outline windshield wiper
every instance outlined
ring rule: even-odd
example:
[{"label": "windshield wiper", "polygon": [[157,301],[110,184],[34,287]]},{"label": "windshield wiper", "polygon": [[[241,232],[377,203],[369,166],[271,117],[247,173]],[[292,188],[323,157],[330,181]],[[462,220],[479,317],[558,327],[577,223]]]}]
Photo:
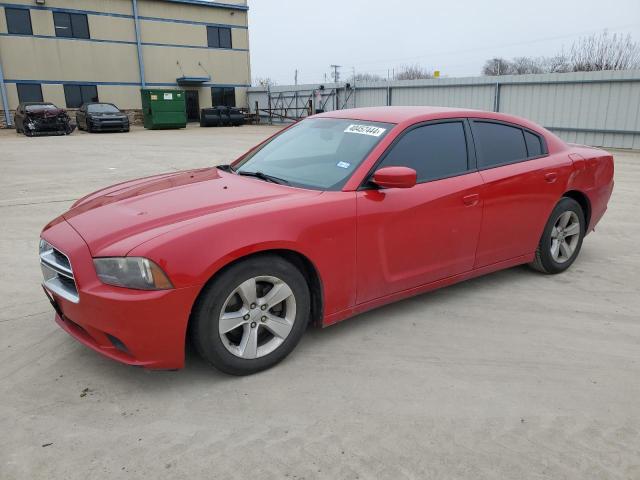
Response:
[{"label": "windshield wiper", "polygon": [[283,184],[288,185],[289,183],[288,181],[281,178],[266,174],[260,171],[253,172],[251,171],[237,171],[236,173],[240,175],[246,176],[250,176],[256,178],[278,184]]}]

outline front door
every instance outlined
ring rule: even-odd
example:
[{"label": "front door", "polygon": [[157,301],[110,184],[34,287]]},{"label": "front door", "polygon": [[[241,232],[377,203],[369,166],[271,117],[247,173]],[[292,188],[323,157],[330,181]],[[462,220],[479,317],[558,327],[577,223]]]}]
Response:
[{"label": "front door", "polygon": [[200,117],[199,113],[199,92],[196,90],[186,90],[186,106],[187,120],[191,122],[199,121]]},{"label": "front door", "polygon": [[472,171],[472,160],[468,154],[469,131],[462,119],[420,125],[403,134],[392,146],[376,169],[388,166],[405,166],[416,170],[418,184],[412,188],[367,189],[357,192],[357,303],[362,303],[468,271],[473,268],[482,215],[482,200],[480,193],[483,183],[480,173]]}]

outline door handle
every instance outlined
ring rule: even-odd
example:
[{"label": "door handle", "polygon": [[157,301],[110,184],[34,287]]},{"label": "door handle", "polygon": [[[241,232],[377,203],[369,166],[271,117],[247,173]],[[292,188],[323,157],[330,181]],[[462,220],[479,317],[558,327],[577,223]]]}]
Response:
[{"label": "door handle", "polygon": [[478,204],[479,200],[479,194],[469,194],[471,195],[467,195],[462,198],[464,204],[468,206],[474,206]]},{"label": "door handle", "polygon": [[558,178],[558,174],[555,172],[550,172],[545,174],[545,181],[549,183],[554,183],[557,179]]}]

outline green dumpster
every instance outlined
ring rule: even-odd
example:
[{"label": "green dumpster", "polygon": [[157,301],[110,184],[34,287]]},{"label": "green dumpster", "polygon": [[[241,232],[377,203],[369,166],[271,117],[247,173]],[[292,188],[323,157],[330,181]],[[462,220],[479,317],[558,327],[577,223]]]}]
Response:
[{"label": "green dumpster", "polygon": [[148,129],[172,129],[185,128],[187,122],[186,111],[185,94],[183,90],[155,89],[142,89],[141,92],[144,121],[144,127]]}]

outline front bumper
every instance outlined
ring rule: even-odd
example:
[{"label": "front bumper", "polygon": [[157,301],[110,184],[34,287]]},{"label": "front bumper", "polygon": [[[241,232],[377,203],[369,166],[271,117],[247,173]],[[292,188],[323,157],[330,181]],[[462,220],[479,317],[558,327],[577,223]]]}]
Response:
[{"label": "front bumper", "polygon": [[176,369],[184,366],[184,350],[187,326],[191,308],[200,290],[200,286],[158,291],[142,291],[104,285],[97,277],[90,252],[84,240],[65,220],[45,230],[41,236],[69,257],[78,291],[79,302],[72,302],[44,288],[56,307],[55,320],[64,330],[85,345],[110,358],[126,364],[155,369]]},{"label": "front bumper", "polygon": [[129,121],[121,121],[115,120],[117,121],[95,121],[91,122],[91,129],[94,131],[123,131],[129,129]]}]

